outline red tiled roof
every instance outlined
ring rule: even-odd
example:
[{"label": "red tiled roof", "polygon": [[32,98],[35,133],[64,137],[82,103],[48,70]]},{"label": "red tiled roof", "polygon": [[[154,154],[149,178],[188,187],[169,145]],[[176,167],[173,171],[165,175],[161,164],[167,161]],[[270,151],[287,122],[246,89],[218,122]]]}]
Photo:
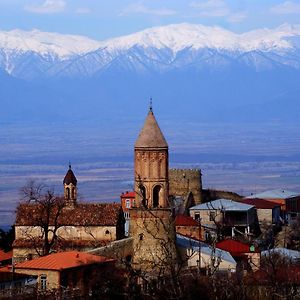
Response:
[{"label": "red tiled roof", "polygon": [[254,205],[256,208],[261,209],[273,209],[275,207],[280,206],[280,204],[269,201],[265,199],[255,198],[245,198],[238,202],[240,202],[245,204]]},{"label": "red tiled roof", "polygon": [[[73,208],[64,208],[60,215],[59,214],[58,223],[62,226],[116,226],[122,213],[122,208],[120,204],[112,203],[103,203],[99,204],[89,203],[79,203]],[[36,204],[20,204],[17,209],[15,226],[32,226],[37,225],[37,219],[40,219],[42,214],[46,214],[44,210],[40,205]],[[54,223],[53,219],[55,215],[54,209],[53,211],[52,221],[50,218],[50,223]]]},{"label": "red tiled roof", "polygon": [[101,256],[94,255],[82,252],[72,251],[68,252],[64,252],[56,253],[41,257],[31,260],[20,263],[15,266],[15,269],[31,269],[54,270],[59,270],[77,267],[84,265],[99,263],[110,262],[114,261],[113,259],[109,259],[105,257]]},{"label": "red tiled roof", "polygon": [[127,191],[124,193],[122,193],[120,197],[123,198],[127,197],[128,198],[134,198],[135,196],[135,192],[133,191],[129,191],[131,192]]},{"label": "red tiled roof", "polygon": [[[245,254],[243,253],[248,253],[252,252],[250,249],[251,244],[246,243],[232,239],[226,239],[216,243],[216,247],[229,252],[234,256],[239,256]],[[259,252],[259,251],[256,247],[254,252]]]},{"label": "red tiled roof", "polygon": [[199,223],[191,217],[183,215],[177,215],[175,219],[175,222],[176,226],[199,226]]},{"label": "red tiled roof", "polygon": [[13,253],[12,251],[6,252],[4,252],[4,251],[0,249],[0,261],[4,261],[7,260],[12,259]]}]

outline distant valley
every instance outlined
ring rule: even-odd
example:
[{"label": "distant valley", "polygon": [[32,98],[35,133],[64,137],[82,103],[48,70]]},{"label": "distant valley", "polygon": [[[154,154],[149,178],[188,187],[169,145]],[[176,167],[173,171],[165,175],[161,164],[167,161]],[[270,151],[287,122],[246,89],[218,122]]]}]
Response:
[{"label": "distant valley", "polygon": [[2,225],[13,222],[13,212],[20,198],[19,190],[30,177],[53,186],[58,193],[62,193],[62,181],[70,159],[79,182],[79,190],[81,201],[119,201],[120,192],[131,189],[133,174],[133,145],[147,112],[150,97],[153,97],[153,108],[168,141],[170,149],[170,168],[202,168],[204,186],[229,190],[245,194],[275,187],[300,191],[300,140],[299,136],[300,86],[300,27],[286,24],[274,29],[260,29],[241,34],[237,34],[220,28],[191,24],[179,24],[148,29],[131,35],[104,41],[96,41],[84,37],[42,32],[37,30],[27,32],[18,30],[8,32],[0,31],[0,141],[0,211]]}]

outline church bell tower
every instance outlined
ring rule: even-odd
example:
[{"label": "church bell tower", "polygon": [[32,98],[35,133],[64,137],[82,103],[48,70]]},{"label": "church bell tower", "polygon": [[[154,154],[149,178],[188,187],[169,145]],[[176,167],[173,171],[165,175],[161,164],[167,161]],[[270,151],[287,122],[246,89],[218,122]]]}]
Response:
[{"label": "church bell tower", "polygon": [[72,164],[69,164],[69,168],[65,176],[63,181],[64,187],[64,199],[67,207],[74,207],[76,203],[77,199],[77,180],[72,170],[71,165]]},{"label": "church bell tower", "polygon": [[138,207],[144,206],[146,208],[164,208],[168,207],[169,186],[168,183],[168,145],[154,116],[151,105],[143,127],[136,141],[134,150],[135,164],[135,181],[136,201],[135,205]]},{"label": "church bell tower", "polygon": [[150,108],[142,129],[136,141],[134,149],[134,170],[135,202],[130,212],[129,236],[133,238],[133,249],[132,266],[145,272],[161,274],[171,273],[169,268],[176,262],[175,235],[174,217],[168,201],[169,192],[168,173],[168,145],[158,124],[154,115],[151,104]]}]

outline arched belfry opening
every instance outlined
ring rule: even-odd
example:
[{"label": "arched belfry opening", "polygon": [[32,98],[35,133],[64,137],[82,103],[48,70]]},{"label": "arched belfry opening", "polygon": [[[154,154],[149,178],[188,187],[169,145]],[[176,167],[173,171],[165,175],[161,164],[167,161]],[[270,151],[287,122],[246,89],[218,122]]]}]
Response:
[{"label": "arched belfry opening", "polygon": [[145,186],[141,185],[140,184],[139,188],[141,196],[142,201],[142,205],[145,207],[147,207],[146,189]]},{"label": "arched belfry opening", "polygon": [[152,197],[153,201],[153,207],[156,208],[160,206],[160,195],[161,187],[160,185],[156,185],[153,189],[153,193]]},{"label": "arched belfry opening", "polygon": [[70,188],[68,187],[66,187],[66,199],[69,200],[70,198]]}]

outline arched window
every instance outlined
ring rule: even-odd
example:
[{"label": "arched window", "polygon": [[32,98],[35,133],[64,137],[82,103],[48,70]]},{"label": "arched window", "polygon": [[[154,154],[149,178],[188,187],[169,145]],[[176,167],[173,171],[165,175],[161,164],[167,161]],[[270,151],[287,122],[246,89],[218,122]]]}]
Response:
[{"label": "arched window", "polygon": [[72,199],[75,199],[75,188],[73,186],[72,191]]},{"label": "arched window", "polygon": [[161,186],[157,185],[153,188],[153,206],[154,208],[159,206],[159,195],[161,188]]},{"label": "arched window", "polygon": [[67,199],[70,199],[70,190],[68,186],[66,189],[66,195]]},{"label": "arched window", "polygon": [[142,185],[139,186],[139,187],[142,199],[142,205],[146,207],[147,206],[146,195],[146,188]]}]

